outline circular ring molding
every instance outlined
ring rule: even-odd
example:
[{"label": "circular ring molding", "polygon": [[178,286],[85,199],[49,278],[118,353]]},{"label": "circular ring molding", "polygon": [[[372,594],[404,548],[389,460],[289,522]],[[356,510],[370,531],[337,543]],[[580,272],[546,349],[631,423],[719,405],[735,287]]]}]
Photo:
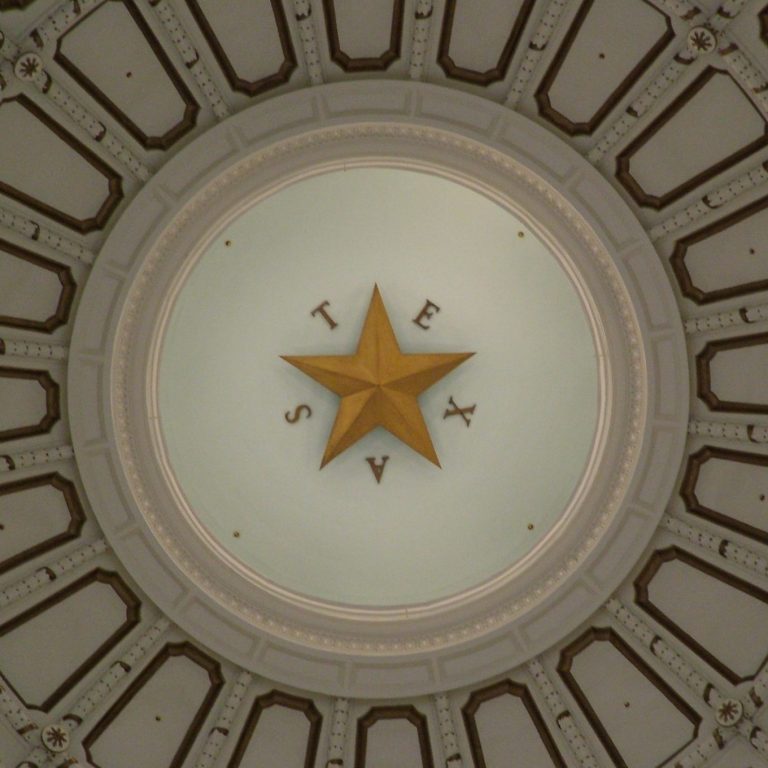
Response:
[{"label": "circular ring molding", "polygon": [[[231,661],[274,680],[332,694],[365,697],[412,695],[464,686],[506,670],[538,654],[577,627],[605,601],[642,554],[667,504],[683,454],[688,404],[688,374],[683,333],[668,280],[642,227],[612,187],[577,153],[526,118],[475,97],[420,83],[347,83],[293,93],[252,108],[212,128],[167,164],[130,203],[105,242],[81,300],[70,354],[69,391],[79,393],[70,403],[75,452],[85,488],[111,546],[151,599],[183,629]],[[180,505],[158,447],[153,391],[157,349],[173,292],[200,246],[243,210],[288,185],[318,173],[352,166],[404,168],[437,174],[470,187],[511,210],[533,230],[571,274],[589,314],[601,360],[601,419],[591,464],[576,500],[552,531],[520,562],[490,581],[448,598],[417,606],[375,608],[338,605],[291,593],[244,569],[214,546]],[[563,440],[567,435],[547,435],[542,439]]]}]

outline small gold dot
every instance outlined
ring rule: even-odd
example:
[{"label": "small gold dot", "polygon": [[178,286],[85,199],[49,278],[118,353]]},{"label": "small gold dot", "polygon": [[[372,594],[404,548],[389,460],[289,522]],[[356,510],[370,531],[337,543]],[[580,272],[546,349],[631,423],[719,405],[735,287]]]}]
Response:
[{"label": "small gold dot", "polygon": [[532,530],[534,529],[534,525],[533,523],[529,523],[527,526],[528,530]]},{"label": "small gold dot", "polygon": [[240,533],[239,531],[235,531],[234,530],[233,535],[235,538],[239,538],[240,537]]}]

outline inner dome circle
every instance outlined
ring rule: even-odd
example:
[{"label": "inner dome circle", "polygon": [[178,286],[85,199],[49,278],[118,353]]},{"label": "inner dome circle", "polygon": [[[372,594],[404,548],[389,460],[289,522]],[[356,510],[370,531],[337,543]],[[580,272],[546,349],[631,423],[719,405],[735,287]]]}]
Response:
[{"label": "inner dome circle", "polygon": [[[597,352],[588,314],[574,280],[545,243],[511,211],[478,192],[437,175],[390,168],[357,168],[320,174],[288,186],[243,212],[207,244],[176,298],[160,349],[157,401],[164,450],[187,506],[210,535],[244,566],[288,591],[335,603],[375,607],[428,603],[473,588],[514,565],[549,535],[576,495],[593,451],[601,401]],[[403,353],[475,352],[475,356],[419,396],[419,403],[443,468],[438,469],[388,433],[378,428],[319,471],[320,461],[338,406],[338,397],[280,359],[282,355],[349,355],[355,350],[374,284],[378,286]],[[451,396],[461,405],[477,405],[469,426],[459,417],[444,417]],[[440,307],[424,328],[413,322],[428,299]],[[378,485],[366,458],[390,456]],[[290,425],[284,416],[305,402],[313,415]],[[337,327],[310,312],[326,300]]]}]

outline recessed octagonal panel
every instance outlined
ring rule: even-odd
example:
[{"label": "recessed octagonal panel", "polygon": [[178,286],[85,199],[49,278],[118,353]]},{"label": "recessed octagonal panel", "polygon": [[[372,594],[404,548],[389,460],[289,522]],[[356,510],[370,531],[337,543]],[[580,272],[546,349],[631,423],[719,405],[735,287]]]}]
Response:
[{"label": "recessed octagonal panel", "polygon": [[[576,287],[546,245],[509,211],[471,189],[439,177],[404,170],[363,168],[315,176],[281,191],[248,210],[215,237],[180,290],[162,346],[159,380],[159,416],[168,458],[187,505],[222,546],[250,568],[285,587],[334,602],[386,605],[426,602],[464,590],[500,572],[535,546],[565,511],[588,464],[596,431],[599,395],[597,356],[589,320]],[[320,470],[321,459],[340,404],[340,397],[280,359],[280,355],[352,355],[356,349],[374,283],[378,286],[403,353],[475,352],[473,357],[423,392],[417,401],[442,467],[435,466],[384,427],[373,430]],[[366,459],[388,457],[378,480]],[[310,312],[327,298],[326,316]],[[428,300],[433,306],[415,323]],[[292,421],[299,405],[309,406]]]}]

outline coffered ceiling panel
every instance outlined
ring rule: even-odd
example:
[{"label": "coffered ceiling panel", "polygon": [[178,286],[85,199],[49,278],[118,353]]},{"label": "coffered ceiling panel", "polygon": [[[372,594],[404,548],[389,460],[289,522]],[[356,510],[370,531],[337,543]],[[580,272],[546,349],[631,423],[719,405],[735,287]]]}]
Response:
[{"label": "coffered ceiling panel", "polygon": [[28,750],[26,749],[27,745],[4,721],[0,729],[0,752],[7,764],[16,765],[22,762],[26,756]]},{"label": "coffered ceiling panel", "polygon": [[57,0],[0,0],[0,15],[3,31],[19,36],[24,35],[29,28],[39,17],[58,5]]},{"label": "coffered ceiling panel", "polygon": [[[97,569],[33,605],[22,613],[0,626],[0,660],[6,669],[14,669],[8,680],[27,707],[48,711],[60,700],[138,624],[140,605],[137,597],[117,574]],[[85,639],[75,632],[58,632],[61,625],[88,627],[88,635]]]},{"label": "coffered ceiling panel", "polygon": [[[736,18],[729,25],[728,30],[729,36],[750,59],[758,64],[761,70],[765,71],[766,64],[768,64],[768,12],[764,3],[757,0],[750,3],[750,12],[738,14]],[[763,9],[759,10],[762,4]]]},{"label": "coffered ceiling panel", "polygon": [[711,410],[729,412],[768,413],[768,334],[758,333],[709,342],[697,356],[698,394]]},{"label": "coffered ceiling panel", "polygon": [[[109,0],[81,19],[59,39],[55,60],[79,85],[87,91],[146,149],[166,149],[194,127],[199,106],[134,0]],[[108,56],[110,66],[103,66]]]},{"label": "coffered ceiling panel", "polygon": [[288,82],[297,66],[297,60],[285,11],[279,0],[259,0],[249,4],[246,18],[241,16],[242,0],[187,0],[187,4],[219,65],[233,89],[254,96]]},{"label": "coffered ceiling panel", "polygon": [[[645,0],[583,0],[536,92],[540,114],[569,135],[592,134],[610,112],[637,83],[647,69],[652,66],[674,38],[674,34],[670,17]],[[634,33],[619,46],[614,44],[629,25]]]},{"label": "coffered ceiling panel", "polygon": [[79,536],[85,519],[85,515],[74,484],[57,473],[47,473],[16,481],[0,483],[0,573],[10,570]]},{"label": "coffered ceiling panel", "polygon": [[358,719],[355,753],[355,768],[426,768],[435,768],[426,717],[413,706],[393,706],[391,707],[373,707],[362,717]]},{"label": "coffered ceiling panel", "polygon": [[47,371],[4,366],[0,366],[0,442],[17,440],[27,436],[47,433],[60,417],[59,386]]},{"label": "coffered ceiling panel", "polygon": [[[102,160],[51,117],[36,103],[24,95],[0,103],[0,133],[3,137],[0,147],[0,192],[63,225],[76,231],[84,233],[103,228],[122,197],[121,178]],[[39,160],[45,156],[46,172],[39,173]],[[74,187],[79,191],[74,195],[70,192]]]},{"label": "coffered ceiling panel", "polygon": [[[631,142],[618,156],[618,178],[639,205],[661,209],[703,184],[768,144],[765,121],[751,100],[727,71],[708,66],[696,76],[668,107]],[[726,124],[721,118],[724,111],[733,119]]]},{"label": "coffered ceiling panel", "polygon": [[256,698],[240,734],[233,754],[227,768],[312,768],[316,764],[322,716],[311,700],[278,691],[271,691]]},{"label": "coffered ceiling panel", "polygon": [[693,514],[762,542],[768,543],[768,455],[719,447],[707,446],[689,456],[681,491],[687,510]]},{"label": "coffered ceiling panel", "polygon": [[476,768],[503,768],[510,765],[565,768],[566,764],[528,688],[523,685],[506,680],[473,693],[462,710],[474,761]]},{"label": "coffered ceiling panel", "polygon": [[[618,768],[652,768],[665,762],[695,739],[701,718],[658,674],[633,648],[611,628],[592,628],[562,651],[558,668],[563,680],[613,761]],[[605,680],[611,680],[611,686],[605,686]]]},{"label": "coffered ceiling panel", "polygon": [[[730,682],[734,684],[753,678],[765,661],[765,650],[750,643],[749,637],[768,634],[768,593],[678,547],[656,551],[636,581],[637,602],[657,621]],[[676,587],[685,583],[687,588],[684,594]],[[738,638],[731,629],[738,626],[740,630]]]},{"label": "coffered ceiling panel", "polygon": [[135,755],[125,745],[141,745],[142,760],[146,766],[176,768],[183,764],[223,686],[223,681],[219,665],[201,651],[187,643],[172,643],[166,645],[141,671],[128,688],[82,741],[90,764],[96,768],[135,768]]},{"label": "coffered ceiling panel", "polygon": [[0,239],[0,325],[44,333],[50,333],[68,321],[76,286],[70,267]]},{"label": "coffered ceiling panel", "polygon": [[710,764],[713,768],[731,768],[734,766],[740,766],[749,765],[758,768],[765,768],[768,764],[766,760],[754,755],[754,751],[743,741],[739,739],[731,741],[723,746],[722,750],[718,751],[713,757]]},{"label": "coffered ceiling panel", "polygon": [[763,234],[768,226],[768,197],[762,197],[748,205],[714,221],[677,241],[671,260],[682,291],[685,296],[700,304],[737,296],[743,296],[768,289],[768,276],[763,267],[765,260],[765,246]]},{"label": "coffered ceiling panel", "polygon": [[[486,86],[496,81],[504,79],[534,7],[534,0],[516,0],[509,2],[498,0],[447,0],[441,27],[438,61],[447,76],[470,83]],[[482,47],[477,45],[478,39],[483,41]]]},{"label": "coffered ceiling panel", "polygon": [[393,62],[400,58],[403,41],[403,32],[405,0],[322,0],[331,60],[347,72],[386,70]]}]

